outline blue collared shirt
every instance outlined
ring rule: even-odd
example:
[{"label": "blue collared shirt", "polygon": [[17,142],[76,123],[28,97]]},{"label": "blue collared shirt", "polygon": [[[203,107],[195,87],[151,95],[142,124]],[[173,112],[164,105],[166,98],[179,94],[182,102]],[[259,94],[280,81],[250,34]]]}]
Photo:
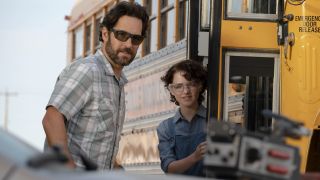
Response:
[{"label": "blue collared shirt", "polygon": [[173,122],[175,126],[175,131],[176,135],[180,135],[185,136],[199,133],[200,132],[206,132],[206,108],[201,105],[200,105],[198,110],[196,114],[193,118],[191,122],[189,122],[183,118],[180,112],[180,107],[179,109],[176,113],[174,117],[170,118],[160,123],[157,129],[158,136],[159,140],[159,144],[158,147],[160,156],[161,164],[161,169],[166,173],[168,169],[168,165],[172,162],[178,160],[176,155],[174,151],[174,142],[172,136],[174,136],[170,133],[169,126],[169,121],[173,118]]}]

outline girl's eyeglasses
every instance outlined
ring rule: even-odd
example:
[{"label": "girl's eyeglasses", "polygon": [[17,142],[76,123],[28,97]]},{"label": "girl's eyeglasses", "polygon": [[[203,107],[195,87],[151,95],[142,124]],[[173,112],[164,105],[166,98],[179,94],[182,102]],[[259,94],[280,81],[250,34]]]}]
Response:
[{"label": "girl's eyeglasses", "polygon": [[168,87],[171,92],[178,93],[178,94],[182,93],[185,89],[185,88],[189,90],[193,90],[197,88],[198,87],[198,83],[194,81],[192,81],[185,83],[181,83],[169,84]]}]

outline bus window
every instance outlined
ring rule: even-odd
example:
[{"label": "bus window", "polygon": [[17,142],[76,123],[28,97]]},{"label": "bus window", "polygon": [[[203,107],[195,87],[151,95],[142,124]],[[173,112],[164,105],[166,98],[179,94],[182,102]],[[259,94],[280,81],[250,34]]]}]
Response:
[{"label": "bus window", "polygon": [[101,15],[95,19],[96,23],[95,21],[95,27],[96,25],[95,30],[95,37],[94,42],[95,50],[96,50],[101,47],[99,46],[100,44],[99,38],[100,32],[100,24],[102,20],[102,12]]},{"label": "bus window", "polygon": [[241,125],[252,131],[266,130],[270,128],[273,120],[265,118],[261,115],[261,110],[268,109],[278,112],[278,101],[276,97],[278,96],[278,72],[278,66],[277,55],[273,54],[248,53],[245,54],[237,52],[228,52],[226,55],[225,65],[224,102],[224,110],[223,115],[224,119]]},{"label": "bus window", "polygon": [[171,10],[166,13],[166,20],[167,18],[166,27],[166,45],[169,45],[175,42],[174,35],[174,31],[175,25],[174,27],[175,21],[174,22],[175,18],[175,13],[174,9]]},{"label": "bus window", "polygon": [[[175,21],[174,7],[174,3],[173,3],[169,1],[161,0],[163,1],[160,1],[161,18],[160,19],[160,29],[161,29],[159,33],[160,33],[160,49],[165,47],[170,44],[174,42],[174,32],[175,24],[174,19]],[[168,4],[168,3],[172,3],[173,4]]]},{"label": "bus window", "polygon": [[211,14],[210,1],[208,0],[202,0],[201,3],[201,30],[205,29],[209,29],[210,27],[210,12]]},{"label": "bus window", "polygon": [[150,26],[151,32],[148,36],[149,39],[150,37],[150,52],[154,52],[158,50],[157,46],[157,36],[158,32],[157,17],[158,5],[157,0],[152,0],[151,3],[151,9],[150,22]]},{"label": "bus window", "polygon": [[[143,46],[141,44],[138,49],[136,54],[135,59],[140,59],[142,56],[142,50]],[[144,6],[143,1],[141,0],[135,0],[134,2],[139,4],[143,6]]]},{"label": "bus window", "polygon": [[87,56],[91,54],[91,38],[92,32],[91,34],[92,25],[90,21],[86,26],[85,33],[85,55]]},{"label": "bus window", "polygon": [[157,29],[158,31],[157,26],[157,22],[156,20],[152,20],[150,24],[151,24],[151,35],[149,36],[150,38],[151,47],[150,48],[150,52],[154,52],[157,51]]},{"label": "bus window", "polygon": [[227,0],[227,7],[226,14],[227,18],[244,19],[259,19],[274,20],[277,18],[276,11],[277,5],[276,0]]},{"label": "bus window", "polygon": [[184,39],[186,37],[188,16],[189,15],[188,8],[188,0],[183,0],[185,1],[180,1],[179,8],[180,8],[179,11],[179,38],[178,40]]},{"label": "bus window", "polygon": [[77,58],[82,57],[83,49],[83,26],[81,26],[77,28],[74,32],[74,58]]}]

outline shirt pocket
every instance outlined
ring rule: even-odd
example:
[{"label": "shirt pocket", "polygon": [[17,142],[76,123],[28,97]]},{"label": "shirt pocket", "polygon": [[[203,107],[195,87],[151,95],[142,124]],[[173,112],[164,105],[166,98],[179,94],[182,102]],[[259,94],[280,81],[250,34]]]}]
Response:
[{"label": "shirt pocket", "polygon": [[111,99],[107,98],[102,98],[100,101],[99,106],[100,120],[99,125],[100,123],[100,125],[99,129],[103,131],[114,131],[111,129],[114,129],[114,112],[115,114],[114,106],[111,102]]}]

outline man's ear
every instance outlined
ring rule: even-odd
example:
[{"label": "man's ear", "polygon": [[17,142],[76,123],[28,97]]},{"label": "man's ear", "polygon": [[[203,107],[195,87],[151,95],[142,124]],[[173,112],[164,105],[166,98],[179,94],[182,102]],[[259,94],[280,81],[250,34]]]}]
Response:
[{"label": "man's ear", "polygon": [[106,27],[102,27],[101,31],[102,35],[103,42],[106,42],[108,40],[109,36],[108,31]]}]

